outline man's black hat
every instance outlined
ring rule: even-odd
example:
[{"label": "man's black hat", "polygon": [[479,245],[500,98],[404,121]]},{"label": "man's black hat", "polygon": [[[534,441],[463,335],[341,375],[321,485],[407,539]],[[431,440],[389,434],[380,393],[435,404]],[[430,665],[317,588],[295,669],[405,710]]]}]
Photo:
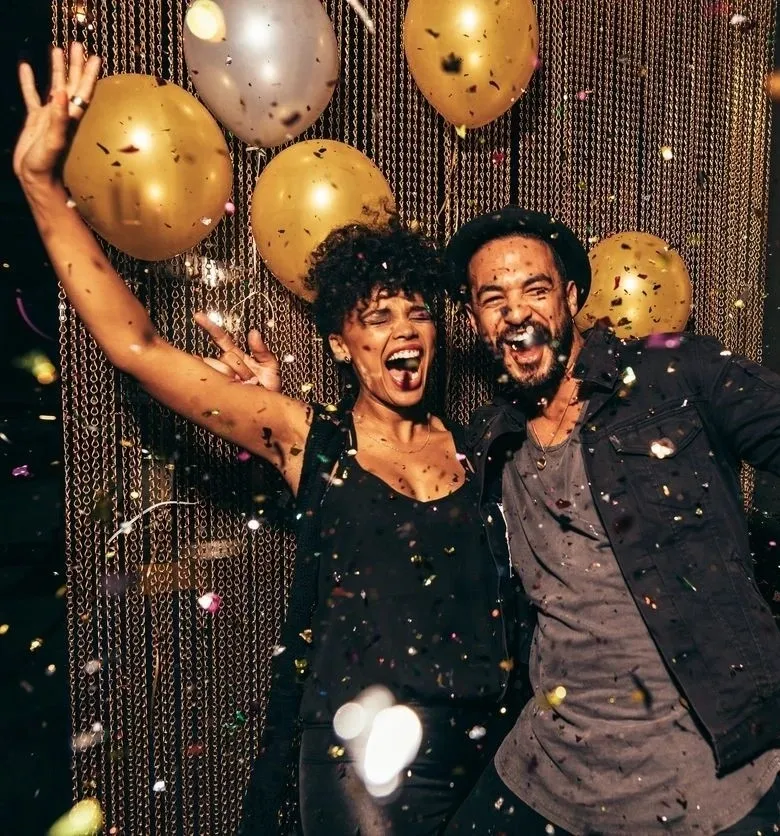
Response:
[{"label": "man's black hat", "polygon": [[530,234],[548,243],[558,255],[566,271],[566,281],[574,281],[578,291],[578,308],[582,307],[589,292],[591,281],[590,263],[585,248],[575,234],[564,224],[543,213],[528,210],[518,206],[508,205],[503,209],[478,216],[461,227],[450,240],[445,251],[453,269],[456,297],[468,298],[468,265],[475,252],[491,240],[514,234]]}]

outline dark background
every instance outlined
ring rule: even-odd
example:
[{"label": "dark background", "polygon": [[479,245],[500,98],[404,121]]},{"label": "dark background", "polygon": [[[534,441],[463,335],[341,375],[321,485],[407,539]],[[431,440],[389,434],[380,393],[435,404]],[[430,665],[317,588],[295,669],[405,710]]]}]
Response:
[{"label": "dark background", "polygon": [[[6,438],[0,438],[0,624],[10,626],[0,638],[0,834],[40,834],[71,805],[71,790],[67,683],[62,518],[63,485],[60,384],[40,386],[30,372],[16,366],[18,359],[32,351],[41,351],[59,368],[57,337],[57,288],[42,247],[11,169],[12,149],[24,115],[15,80],[17,60],[30,60],[40,78],[46,75],[50,38],[50,0],[0,0],[0,257],[0,430]],[[764,363],[780,372],[780,142],[772,142]],[[759,476],[755,507],[751,520],[753,546],[767,596],[771,601],[779,588],[778,573],[780,536],[780,479]],[[25,322],[19,310],[19,299],[32,324],[51,339],[37,335]],[[27,464],[31,477],[12,477],[12,470]],[[41,413],[58,417],[53,423],[38,419]],[[43,641],[37,651],[29,648],[35,639]]]}]

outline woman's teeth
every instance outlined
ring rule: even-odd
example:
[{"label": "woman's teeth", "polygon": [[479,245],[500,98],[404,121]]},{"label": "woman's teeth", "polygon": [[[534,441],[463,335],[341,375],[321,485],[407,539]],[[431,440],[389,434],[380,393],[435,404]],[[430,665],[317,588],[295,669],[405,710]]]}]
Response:
[{"label": "woman's teeth", "polygon": [[415,372],[420,368],[422,353],[418,350],[411,349],[407,350],[401,350],[394,353],[388,357],[386,363],[391,369]]}]

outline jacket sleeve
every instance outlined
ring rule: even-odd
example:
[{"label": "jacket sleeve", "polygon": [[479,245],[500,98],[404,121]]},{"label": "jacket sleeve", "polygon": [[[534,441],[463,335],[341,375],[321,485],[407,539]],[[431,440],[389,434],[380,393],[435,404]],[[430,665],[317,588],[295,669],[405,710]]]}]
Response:
[{"label": "jacket sleeve", "polygon": [[759,469],[780,475],[780,375],[744,357],[730,352],[716,339],[710,337],[696,338],[695,373],[698,388],[706,403],[710,419],[718,430],[723,441],[731,450],[735,457]]}]

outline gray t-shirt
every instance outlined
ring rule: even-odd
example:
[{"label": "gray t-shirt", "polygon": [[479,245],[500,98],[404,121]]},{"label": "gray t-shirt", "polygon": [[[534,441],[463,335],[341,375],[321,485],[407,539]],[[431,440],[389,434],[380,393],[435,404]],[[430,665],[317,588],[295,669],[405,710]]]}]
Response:
[{"label": "gray t-shirt", "polygon": [[508,463],[503,475],[503,501],[513,564],[539,613],[531,649],[530,674],[534,695],[495,757],[497,771],[509,788],[530,807],[573,834],[713,834],[741,820],[769,790],[780,768],[780,750],[774,750],[732,774],[717,779],[714,753],[687,711],[623,578],[596,509],[593,496],[588,483],[577,431],[566,442],[546,452],[546,467],[539,471],[535,462],[541,452],[530,438]]}]

